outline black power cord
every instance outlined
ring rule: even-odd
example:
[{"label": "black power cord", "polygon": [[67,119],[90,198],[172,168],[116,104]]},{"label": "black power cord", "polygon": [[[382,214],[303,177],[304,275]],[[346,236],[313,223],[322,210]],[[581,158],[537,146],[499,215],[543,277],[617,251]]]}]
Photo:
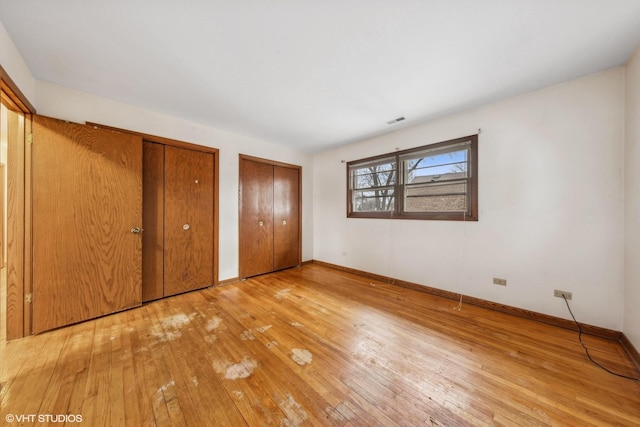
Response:
[{"label": "black power cord", "polygon": [[562,295],[564,300],[571,315],[574,321],[578,328],[579,333],[578,337],[580,343],[584,349],[587,356],[590,361],[595,365],[609,373],[616,376],[635,381],[640,381],[640,378],[632,377],[617,373],[610,370],[594,360],[590,354],[588,349],[585,345],[582,340],[582,335],[583,333],[581,325],[578,323],[571,309],[567,299],[565,295]]}]

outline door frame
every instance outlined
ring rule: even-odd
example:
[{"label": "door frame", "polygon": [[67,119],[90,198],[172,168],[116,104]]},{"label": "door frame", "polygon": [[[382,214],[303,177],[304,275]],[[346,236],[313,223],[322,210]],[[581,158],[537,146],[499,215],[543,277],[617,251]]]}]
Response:
[{"label": "door frame", "polygon": [[27,297],[31,292],[31,181],[31,146],[27,142],[27,138],[31,133],[31,117],[37,111],[0,64],[0,89],[3,99],[24,115],[24,126],[20,140],[10,141],[8,148],[7,171],[7,226],[5,240],[7,247],[6,282],[6,339],[10,340],[20,338],[31,334],[32,309]]},{"label": "door frame", "polygon": [[270,165],[298,170],[298,252],[299,266],[302,262],[302,203],[302,166],[248,155],[243,154],[239,154],[238,171],[239,176],[238,183],[238,276],[242,279],[244,277],[240,277],[240,273],[243,269],[241,267],[242,260],[240,252],[242,233],[242,219],[243,215],[242,202],[242,190],[243,186],[242,165],[242,161],[246,160]]}]

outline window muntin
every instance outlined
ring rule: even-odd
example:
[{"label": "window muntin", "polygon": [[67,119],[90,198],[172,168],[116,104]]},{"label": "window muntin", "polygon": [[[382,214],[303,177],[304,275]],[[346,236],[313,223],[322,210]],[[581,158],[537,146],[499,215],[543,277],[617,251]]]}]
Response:
[{"label": "window muntin", "polygon": [[427,219],[477,220],[477,135],[467,137],[348,163],[348,217]]}]

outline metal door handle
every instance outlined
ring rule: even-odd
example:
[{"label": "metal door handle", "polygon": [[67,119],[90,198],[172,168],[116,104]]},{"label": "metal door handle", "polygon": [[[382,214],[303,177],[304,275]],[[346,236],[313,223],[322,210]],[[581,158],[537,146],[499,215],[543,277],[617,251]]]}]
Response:
[{"label": "metal door handle", "polygon": [[263,221],[259,221],[259,223],[258,223],[261,228],[264,224]]},{"label": "metal door handle", "polygon": [[282,222],[282,225],[286,225],[287,223],[286,219],[285,221],[284,219]]},{"label": "metal door handle", "polygon": [[131,229],[131,233],[135,234],[139,234],[144,230],[139,227],[134,227],[132,228]]},{"label": "metal door handle", "polygon": [[185,224],[184,223],[183,228],[185,231],[190,229],[190,225],[189,224]]}]

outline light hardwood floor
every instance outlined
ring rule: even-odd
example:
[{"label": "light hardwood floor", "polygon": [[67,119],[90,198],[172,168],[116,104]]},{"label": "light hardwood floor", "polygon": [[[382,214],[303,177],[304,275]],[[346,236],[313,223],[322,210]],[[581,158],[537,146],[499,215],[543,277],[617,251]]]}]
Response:
[{"label": "light hardwood floor", "polygon": [[[305,425],[370,426],[495,425],[640,425],[640,383],[612,376],[588,362],[575,332],[462,303],[462,310],[454,310],[457,302],[314,265],[307,265],[225,286],[198,291],[155,302],[139,308],[39,335],[1,344],[0,421],[15,415],[32,416],[36,426],[43,415],[71,414],[81,416],[83,422],[65,425],[117,426],[162,425],[298,426]],[[584,338],[596,359],[625,375],[639,375],[619,343],[588,336]]]}]

